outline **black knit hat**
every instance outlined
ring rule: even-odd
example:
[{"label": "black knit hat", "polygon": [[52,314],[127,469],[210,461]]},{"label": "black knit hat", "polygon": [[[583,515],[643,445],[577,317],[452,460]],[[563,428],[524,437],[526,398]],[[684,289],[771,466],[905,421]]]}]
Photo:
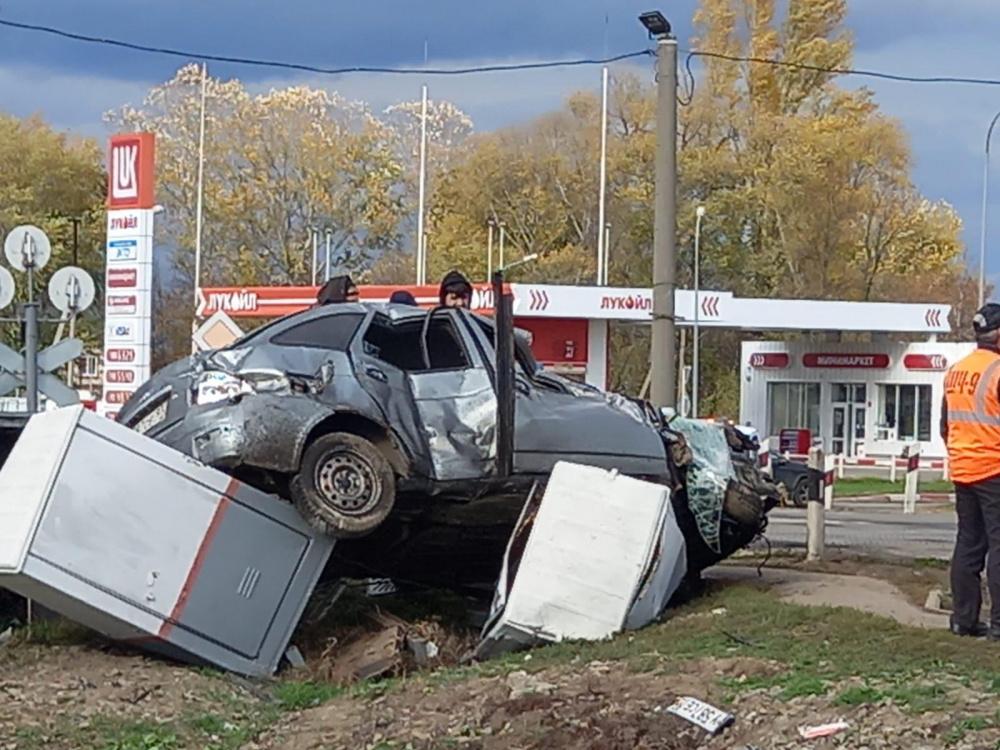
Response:
[{"label": "black knit hat", "polygon": [[439,301],[443,306],[447,293],[452,293],[471,298],[473,289],[471,284],[463,274],[455,269],[446,274],[441,283],[439,291]]},{"label": "black knit hat", "polygon": [[994,303],[988,303],[981,308],[975,315],[973,319],[973,326],[974,330],[977,335],[991,332],[1000,328],[1000,304]]}]

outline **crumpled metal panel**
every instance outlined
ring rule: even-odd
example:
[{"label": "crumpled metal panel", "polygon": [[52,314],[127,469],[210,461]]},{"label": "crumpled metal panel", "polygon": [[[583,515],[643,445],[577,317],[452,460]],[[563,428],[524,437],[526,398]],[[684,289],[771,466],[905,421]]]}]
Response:
[{"label": "crumpled metal panel", "polygon": [[409,379],[420,420],[429,447],[435,480],[473,479],[488,476],[495,472],[496,438],[495,432],[496,412],[496,396],[487,372],[477,368],[458,371],[447,371],[410,374]]},{"label": "crumpled metal panel", "polygon": [[729,480],[736,477],[728,444],[722,425],[706,421],[677,418],[670,422],[670,428],[684,435],[692,452],[693,460],[687,471],[686,488],[689,508],[693,514],[700,534],[707,545],[715,552],[721,552],[721,522],[725,493]]}]

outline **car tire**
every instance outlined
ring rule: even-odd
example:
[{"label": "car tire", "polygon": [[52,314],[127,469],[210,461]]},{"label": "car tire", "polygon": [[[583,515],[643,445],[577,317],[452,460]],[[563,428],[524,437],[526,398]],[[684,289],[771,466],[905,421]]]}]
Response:
[{"label": "car tire", "polygon": [[724,513],[739,523],[754,526],[759,524],[764,514],[763,500],[750,489],[734,481],[730,481],[724,494],[723,509]]},{"label": "car tire", "polygon": [[796,482],[790,494],[791,499],[795,507],[801,508],[806,507],[808,500],[808,477],[800,477]]},{"label": "car tire", "polygon": [[331,537],[343,539],[363,536],[374,530],[388,517],[395,503],[395,475],[389,461],[378,448],[366,439],[350,433],[334,432],[320,437],[307,446],[303,454],[299,471],[290,482],[290,492],[295,506],[311,527]]}]

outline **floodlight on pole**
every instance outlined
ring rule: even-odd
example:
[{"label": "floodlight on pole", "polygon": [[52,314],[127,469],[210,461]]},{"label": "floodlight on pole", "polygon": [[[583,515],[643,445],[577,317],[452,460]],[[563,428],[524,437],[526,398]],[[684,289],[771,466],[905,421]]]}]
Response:
[{"label": "floodlight on pole", "polygon": [[671,26],[669,22],[660,11],[650,11],[640,14],[639,19],[640,23],[647,29],[651,38],[661,38],[670,35],[671,31]]}]

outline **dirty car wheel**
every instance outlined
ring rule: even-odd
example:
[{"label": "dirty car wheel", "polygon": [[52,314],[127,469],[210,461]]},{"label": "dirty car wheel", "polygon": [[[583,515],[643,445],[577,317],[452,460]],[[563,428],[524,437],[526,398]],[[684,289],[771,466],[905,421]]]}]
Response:
[{"label": "dirty car wheel", "polygon": [[391,511],[395,500],[395,475],[387,459],[371,442],[353,434],[337,432],[322,436],[307,447],[303,455],[299,472],[291,482],[291,495],[298,510],[312,527],[332,537],[345,538],[360,536],[372,531],[384,521]]}]

